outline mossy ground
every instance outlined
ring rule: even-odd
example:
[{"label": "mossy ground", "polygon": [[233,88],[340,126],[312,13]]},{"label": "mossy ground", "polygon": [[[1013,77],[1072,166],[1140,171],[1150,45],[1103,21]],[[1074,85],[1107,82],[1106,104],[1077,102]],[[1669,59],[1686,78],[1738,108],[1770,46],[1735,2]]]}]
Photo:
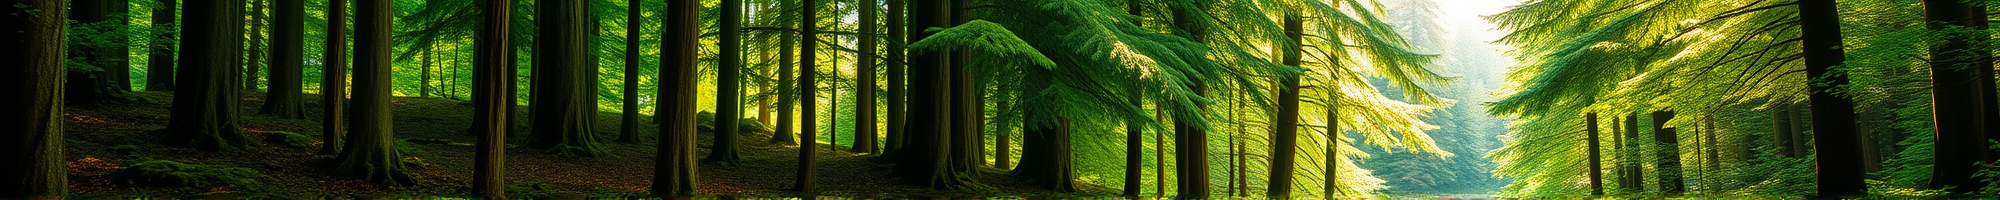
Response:
[{"label": "mossy ground", "polygon": [[[419,180],[415,185],[392,186],[378,185],[329,173],[331,156],[316,155],[321,135],[318,108],[322,105],[318,95],[304,95],[309,119],[281,119],[247,113],[241,120],[244,134],[253,141],[247,148],[217,152],[158,145],[147,131],[164,128],[169,116],[172,92],[132,92],[136,102],[93,106],[73,106],[65,109],[67,148],[73,194],[87,196],[155,196],[178,197],[220,195],[314,196],[358,194],[426,196],[465,196],[470,190],[475,136],[469,133],[472,109],[470,101],[402,97],[394,98],[394,130],[411,174]],[[597,125],[606,152],[598,158],[567,158],[546,150],[519,148],[525,134],[510,138],[505,171],[509,196],[625,196],[645,194],[652,176],[657,125],[641,125],[641,144],[611,143],[619,129],[618,113],[599,113]],[[994,189],[987,191],[938,191],[893,177],[892,166],[873,162],[869,156],[825,149],[830,147],[821,143],[817,162],[818,176],[815,180],[817,195],[862,197],[873,196],[1041,196],[1046,192],[993,168],[976,178]],[[743,196],[793,196],[801,194],[789,191],[795,171],[798,145],[766,145],[771,133],[754,131],[744,134],[743,161],[734,167],[703,163],[699,168],[700,194]],[[111,175],[114,171],[155,159],[223,168],[239,168],[265,175],[255,180],[257,187],[167,186],[121,182]],[[262,94],[247,94],[242,105],[245,111],[253,111],[263,104]],[[707,155],[713,135],[704,130],[698,136],[698,155]],[[1085,185],[1086,192],[1063,195],[1103,196],[1113,193],[1108,189]],[[304,138],[306,147],[290,147],[286,143]]]}]

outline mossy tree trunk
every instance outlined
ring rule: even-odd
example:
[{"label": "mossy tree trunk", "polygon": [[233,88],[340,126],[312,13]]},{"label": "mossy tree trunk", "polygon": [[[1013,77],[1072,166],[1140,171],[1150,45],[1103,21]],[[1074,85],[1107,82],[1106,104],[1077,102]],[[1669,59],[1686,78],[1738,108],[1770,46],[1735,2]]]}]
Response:
[{"label": "mossy tree trunk", "polygon": [[344,22],[347,4],[345,0],[329,0],[328,11],[328,27],[323,62],[321,88],[323,110],[322,125],[322,145],[319,155],[336,155],[342,147],[342,143],[346,118],[344,114],[344,106],[347,102],[347,84],[346,35],[347,29]]},{"label": "mossy tree trunk", "polygon": [[506,55],[511,51],[510,22],[513,2],[509,0],[479,0],[477,5],[481,13],[481,19],[475,39],[476,53],[473,96],[475,107],[474,131],[478,139],[472,188],[474,194],[484,198],[500,199],[505,197],[504,190],[505,146],[506,132],[510,131],[508,124],[513,116],[506,114],[513,108],[506,99],[514,98],[505,91],[509,73],[512,69],[507,63],[514,62]]},{"label": "mossy tree trunk", "polygon": [[193,55],[197,57],[180,60],[180,66],[184,68],[177,76],[181,89],[175,96],[168,127],[162,131],[164,143],[210,150],[226,150],[247,146],[247,141],[240,131],[239,119],[240,91],[237,66],[241,66],[243,23],[243,4],[241,0],[226,0],[212,3],[187,7],[187,19],[183,25],[186,55]]},{"label": "mossy tree trunk", "polygon": [[66,2],[62,0],[0,0],[0,13],[18,13],[0,18],[0,31],[0,38],[13,38],[0,41],[0,59],[14,63],[11,67],[0,68],[0,88],[0,94],[10,94],[0,100],[8,106],[0,106],[0,127],[6,127],[7,134],[0,135],[0,160],[10,161],[0,164],[0,181],[0,198],[38,198],[57,199],[68,194],[67,168],[65,164],[63,102],[64,81],[67,71],[65,63]]},{"label": "mossy tree trunk", "polygon": [[698,184],[695,159],[695,123],[698,77],[697,55],[698,37],[699,4],[697,0],[669,0],[664,14],[661,51],[662,55],[657,80],[659,84],[657,108],[663,121],[660,126],[656,161],[651,196],[673,196],[694,195]]},{"label": "mossy tree trunk", "polygon": [[177,0],[157,0],[157,5],[152,11],[152,22],[154,26],[154,34],[150,42],[147,75],[147,84],[145,88],[149,91],[171,91],[175,88],[174,81],[176,48],[179,44],[179,31],[171,31],[169,27],[176,27],[180,24],[176,23]]},{"label": "mossy tree trunk", "polygon": [[408,173],[395,146],[391,96],[393,89],[391,38],[393,3],[388,0],[360,0],[355,2],[356,12],[355,50],[353,115],[352,128],[344,148],[336,158],[335,174],[364,179],[378,184],[399,185],[416,183]]},{"label": "mossy tree trunk", "polygon": [[1660,191],[1669,195],[1679,195],[1685,191],[1682,174],[1678,136],[1675,128],[1668,128],[1664,125],[1674,117],[1674,111],[1654,111],[1651,116],[1656,147],[1655,153],[1659,161],[1655,166]]},{"label": "mossy tree trunk", "polygon": [[[603,148],[599,146],[594,126],[597,112],[595,87],[592,77],[597,71],[587,60],[596,59],[589,56],[592,32],[589,1],[564,1],[542,0],[537,2],[539,42],[542,49],[537,60],[536,85],[543,88],[534,98],[533,102],[541,105],[535,107],[537,116],[533,118],[531,138],[526,147],[553,150],[559,153],[573,156],[594,157],[603,152]],[[734,120],[717,120],[725,122]]]},{"label": "mossy tree trunk", "polygon": [[272,63],[269,69],[270,77],[266,101],[259,113],[285,119],[305,119],[301,94],[303,89],[303,32],[304,1],[274,1],[272,13],[273,17],[269,59]]},{"label": "mossy tree trunk", "polygon": [[265,14],[265,0],[255,0],[250,3],[251,9],[249,14],[250,20],[250,28],[248,34],[250,47],[246,50],[248,54],[248,61],[244,63],[242,74],[244,91],[258,91],[257,83],[260,79],[260,69],[266,61],[264,58],[266,48],[265,43],[264,32],[265,22],[267,18]]}]

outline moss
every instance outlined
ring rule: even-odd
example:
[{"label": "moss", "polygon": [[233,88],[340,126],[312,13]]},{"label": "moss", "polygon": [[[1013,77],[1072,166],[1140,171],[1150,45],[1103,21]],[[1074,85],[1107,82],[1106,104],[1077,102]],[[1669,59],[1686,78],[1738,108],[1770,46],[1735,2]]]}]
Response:
[{"label": "moss", "polygon": [[310,138],[296,133],[286,132],[273,132],[269,135],[265,137],[266,142],[280,146],[290,148],[303,149],[310,148]]},{"label": "moss", "polygon": [[210,165],[182,163],[170,160],[153,160],[132,165],[114,172],[108,175],[112,180],[128,184],[141,184],[163,186],[186,187],[221,187],[226,186],[234,188],[255,189],[259,184],[259,180],[266,177],[256,170],[246,168],[214,166]]},{"label": "moss", "polygon": [[429,153],[418,146],[420,144],[406,140],[400,140],[395,142],[395,149],[399,152],[401,156],[408,157],[430,157]]},{"label": "moss", "polygon": [[[755,119],[746,118],[744,119],[739,119],[739,131],[751,133],[771,133],[774,131],[768,126]],[[697,129],[701,131],[713,131],[715,116],[712,112],[703,111],[698,113],[697,114]]]}]

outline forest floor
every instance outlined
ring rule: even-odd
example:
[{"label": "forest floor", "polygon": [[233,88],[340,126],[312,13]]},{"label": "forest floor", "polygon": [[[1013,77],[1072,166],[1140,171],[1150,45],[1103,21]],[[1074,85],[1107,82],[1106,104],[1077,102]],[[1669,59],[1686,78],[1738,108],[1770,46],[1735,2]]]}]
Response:
[{"label": "forest floor", "polygon": [[[66,108],[65,136],[71,188],[77,196],[107,196],[176,197],[222,195],[261,196],[315,196],[360,194],[414,196],[464,196],[470,192],[475,137],[469,131],[473,103],[459,100],[401,97],[393,98],[394,132],[410,173],[419,181],[415,185],[389,186],[330,174],[332,155],[316,155],[320,143],[320,96],[311,93],[304,96],[307,119],[282,119],[256,114],[263,104],[263,94],[245,94],[240,123],[250,146],[229,151],[209,151],[161,145],[154,130],[166,128],[172,92],[132,92],[133,101],[100,105],[73,105]],[[525,126],[518,126],[508,141],[505,176],[508,196],[557,197],[603,197],[643,195],[647,192],[654,166],[657,126],[649,123],[640,127],[641,144],[611,142],[619,131],[620,114],[600,112],[596,126],[607,155],[594,158],[563,157],[549,151],[518,147],[526,133]],[[1044,191],[997,169],[988,168],[975,178],[993,189],[982,191],[937,191],[894,175],[893,165],[872,161],[873,156],[842,151],[818,150],[816,186],[818,195],[852,197],[939,196],[1037,196]],[[700,194],[759,197],[803,195],[788,190],[794,183],[799,145],[769,144],[770,132],[747,132],[742,135],[742,163],[731,166],[703,162],[698,168]],[[115,171],[156,159],[259,174],[236,180],[199,176],[206,171],[186,169],[188,180],[135,180]],[[713,135],[705,130],[698,134],[698,156],[707,156]],[[1082,186],[1086,191],[1061,195],[1109,195],[1111,191],[1102,187]],[[288,132],[311,139],[300,146],[283,145]],[[823,143],[815,148],[829,148]]]}]

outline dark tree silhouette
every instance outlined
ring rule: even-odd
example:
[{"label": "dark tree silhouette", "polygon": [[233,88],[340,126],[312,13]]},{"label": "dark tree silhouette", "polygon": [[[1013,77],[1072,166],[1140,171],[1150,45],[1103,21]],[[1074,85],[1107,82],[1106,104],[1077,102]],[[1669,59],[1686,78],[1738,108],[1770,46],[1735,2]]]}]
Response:
[{"label": "dark tree silhouette", "polygon": [[[1990,125],[1981,123],[1981,88],[1976,84],[1992,84],[1975,82],[1980,76],[1974,68],[1991,67],[1974,65],[1976,59],[1969,36],[1965,34],[1952,34],[1945,42],[1930,48],[1931,86],[1936,141],[1934,154],[1935,160],[1929,187],[1935,189],[1951,188],[1955,192],[1973,192],[1982,185],[1972,175],[1980,169],[1973,163],[1988,160],[1986,136],[1982,134]],[[1940,29],[1986,23],[1982,14],[1975,15],[1962,11],[1973,6],[1959,0],[1925,0],[1924,5],[1924,15],[1931,29]],[[1817,110],[1812,113],[1816,118],[1821,113]],[[1815,126],[1814,132],[1823,132]],[[1812,123],[1816,126],[1824,123]],[[1816,103],[1814,109],[1819,109]]]},{"label": "dark tree silhouette", "polygon": [[739,119],[741,118],[740,99],[741,90],[740,86],[742,61],[741,54],[741,40],[742,0],[721,0],[720,9],[722,13],[719,18],[720,39],[718,44],[720,48],[717,91],[715,103],[717,112],[714,124],[715,134],[713,148],[704,161],[717,162],[732,165],[738,163],[741,159],[739,151],[740,142]]},{"label": "dark tree silhouette", "polygon": [[661,61],[657,78],[659,84],[657,109],[663,121],[660,126],[652,189],[651,196],[671,196],[694,195],[698,184],[695,159],[695,122],[697,91],[697,57],[699,14],[700,7],[698,0],[668,0],[662,27]]},{"label": "dark tree silhouette", "polygon": [[393,26],[392,22],[393,4],[390,0],[355,0],[356,13],[355,28],[355,56],[353,80],[353,113],[350,133],[344,148],[336,158],[335,174],[363,179],[379,184],[398,185],[415,183],[413,177],[409,175],[401,160],[400,152],[395,148],[391,96],[393,89],[390,33]]},{"label": "dark tree silhouette", "polygon": [[176,75],[180,91],[175,95],[168,127],[162,130],[164,143],[210,150],[224,150],[247,146],[247,141],[240,131],[239,119],[240,91],[237,66],[241,65],[243,25],[243,0],[224,0],[217,2],[187,7],[183,28],[184,32],[184,55],[195,56],[180,60],[183,69]]},{"label": "dark tree silhouette", "polygon": [[[1198,116],[1175,116],[1174,127],[1174,141],[1176,153],[1176,180],[1182,180],[1186,182],[1198,182],[1205,183],[1209,179],[1208,172],[1207,131],[1193,123]],[[1198,25],[1206,14],[1194,12],[1205,8],[1202,2],[1185,5],[1193,8],[1178,8],[1173,17],[1176,28],[1186,32],[1186,37],[1195,42],[1206,43],[1209,32],[1206,28]],[[1207,198],[1210,193],[1208,184],[1178,184],[1178,196],[1185,198]],[[1191,89],[1196,96],[1208,97],[1205,80],[1191,80]],[[1206,110],[1204,105],[1201,109]]]},{"label": "dark tree silhouette", "polygon": [[[128,48],[125,34],[116,32],[101,32],[103,39],[110,40],[92,45],[77,45],[68,57],[78,57],[86,59],[85,63],[98,69],[66,74],[67,78],[64,95],[70,104],[89,105],[107,102],[127,102],[126,92],[130,90],[128,74],[130,70]],[[68,17],[79,24],[106,24],[101,28],[120,28],[127,23],[125,19],[127,0],[77,0],[71,5]]]},{"label": "dark tree silhouette", "polygon": [[1586,113],[1586,139],[1588,156],[1589,182],[1592,196],[1600,196],[1605,194],[1602,185],[1602,168],[1598,126],[1599,126],[1596,113]]},{"label": "dark tree silhouette", "polygon": [[347,102],[347,84],[346,35],[345,16],[347,4],[345,0],[329,0],[327,15],[328,27],[325,47],[321,88],[323,110],[322,125],[322,145],[319,155],[336,155],[343,146],[345,121],[346,121],[344,106]]},{"label": "dark tree silhouette", "polygon": [[537,2],[538,43],[540,47],[534,84],[544,89],[531,98],[536,104],[534,113],[539,116],[533,118],[531,141],[527,141],[527,147],[554,150],[560,153],[579,156],[594,157],[603,152],[598,143],[594,125],[597,111],[595,89],[597,85],[593,77],[597,70],[588,60],[596,59],[589,56],[592,30],[589,1],[564,1],[542,0]]},{"label": "dark tree silhouette", "polygon": [[639,45],[642,24],[640,0],[628,1],[627,12],[627,21],[625,61],[622,104],[621,127],[619,136],[616,141],[627,143],[638,143],[637,135],[639,131],[639,75],[640,56]]},{"label": "dark tree silhouette", "polygon": [[[1813,137],[1817,157],[1815,161],[1817,170],[1816,182],[1818,198],[1852,197],[1866,194],[1867,187],[1863,181],[1866,177],[1861,168],[1859,148],[1861,144],[1856,137],[1853,99],[1834,94],[1836,87],[1849,84],[1846,72],[1830,70],[1846,61],[1842,48],[1839,12],[1834,0],[1820,1],[1800,1],[1798,7],[1801,40],[1807,75],[1813,79],[1809,92]],[[1944,151],[1941,147],[1938,152]]]},{"label": "dark tree silhouette", "polygon": [[269,57],[271,64],[269,69],[270,77],[266,102],[259,113],[286,119],[305,119],[301,94],[303,89],[303,53],[304,1],[274,1],[272,13],[273,17],[271,37],[271,45]]},{"label": "dark tree silhouette", "polygon": [[[1297,144],[1297,131],[1299,122],[1300,80],[1299,75],[1280,75],[1279,82],[1279,95],[1276,100],[1278,104],[1277,113],[1273,121],[1275,130],[1272,136],[1270,174],[1269,186],[1267,197],[1275,199],[1289,199],[1292,188]],[[1301,16],[1296,13],[1289,13],[1283,20],[1284,33],[1291,39],[1293,43],[1282,45],[1282,64],[1296,67],[1301,65],[1303,30]]]},{"label": "dark tree silhouette", "polygon": [[[779,44],[780,48],[779,67],[778,72],[780,85],[778,95],[778,117],[775,132],[770,140],[770,144],[798,144],[795,138],[794,123],[794,112],[798,96],[794,79],[794,54],[797,42],[794,33],[786,32],[779,32],[780,40]],[[799,23],[790,20],[778,19],[779,23],[786,28],[791,28]],[[780,7],[787,8],[794,8],[795,1],[779,1]],[[804,115],[809,117],[812,115]]]},{"label": "dark tree silhouette", "polygon": [[65,58],[66,6],[64,0],[0,0],[0,12],[13,14],[0,17],[0,31],[0,38],[11,38],[0,41],[0,59],[14,64],[0,69],[0,93],[10,94],[0,100],[8,106],[0,106],[0,125],[7,133],[0,137],[0,160],[9,161],[0,164],[0,181],[0,194],[0,198],[45,199],[58,199],[68,194],[67,168],[65,164],[63,101],[63,83],[66,73]]},{"label": "dark tree silhouette", "polygon": [[816,93],[818,88],[816,83],[817,61],[816,51],[818,47],[817,26],[817,12],[819,7],[817,0],[803,0],[800,15],[800,49],[805,51],[800,53],[801,66],[799,72],[799,82],[802,106],[801,111],[803,116],[801,120],[802,130],[800,136],[802,141],[798,149],[799,155],[799,167],[797,167],[794,189],[809,194],[813,192],[814,163],[816,159],[815,155],[817,151],[818,120],[816,120],[817,97]]},{"label": "dark tree silhouette", "polygon": [[506,55],[511,52],[510,23],[513,2],[509,0],[479,0],[477,5],[480,10],[482,20],[475,38],[476,53],[474,73],[475,81],[473,96],[475,107],[474,131],[478,138],[475,166],[472,188],[474,193],[480,197],[497,199],[505,197],[504,170],[506,132],[511,131],[508,125],[512,116],[507,114],[514,106],[507,103],[507,99],[513,99],[506,90],[507,72],[513,70],[508,63],[514,62]]},{"label": "dark tree silhouette", "polygon": [[904,0],[887,0],[888,7],[886,23],[889,34],[884,40],[888,42],[888,47],[885,64],[888,65],[887,72],[888,95],[885,101],[887,105],[887,136],[883,145],[884,151],[889,153],[898,152],[905,144],[908,127],[906,117],[907,106],[905,100],[906,96],[905,59],[905,48],[906,42],[904,18]]},{"label": "dark tree silhouette", "polygon": [[856,91],[855,126],[853,147],[850,151],[860,153],[879,154],[881,150],[877,141],[876,101],[877,97],[876,88],[876,53],[877,43],[876,30],[877,0],[860,0],[860,29],[861,34],[857,36],[860,50],[858,57],[857,68],[859,85]]},{"label": "dark tree silhouette", "polygon": [[158,5],[152,11],[152,20],[154,27],[153,38],[150,42],[146,90],[151,91],[171,91],[175,88],[174,81],[176,48],[179,44],[179,33],[168,28],[178,26],[176,22],[177,0],[157,0]]}]

